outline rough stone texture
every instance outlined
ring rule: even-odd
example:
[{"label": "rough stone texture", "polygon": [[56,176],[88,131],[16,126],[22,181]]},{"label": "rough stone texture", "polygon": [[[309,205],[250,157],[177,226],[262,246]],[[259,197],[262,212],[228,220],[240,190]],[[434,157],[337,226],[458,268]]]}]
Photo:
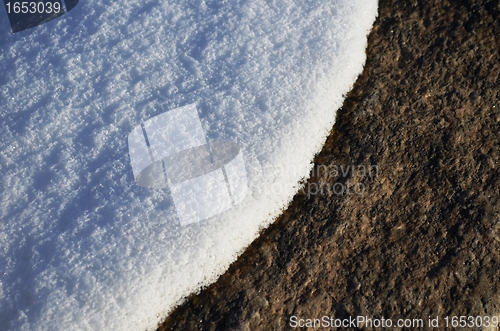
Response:
[{"label": "rough stone texture", "polygon": [[[378,18],[370,35],[366,68],[338,114],[337,121],[323,150],[316,158],[317,168],[301,193],[297,195],[283,215],[257,239],[217,282],[190,298],[170,315],[160,330],[290,330],[289,322],[292,315],[308,318],[320,318],[325,315],[339,317],[365,315],[375,318],[422,318],[427,322],[428,316],[440,316],[442,330],[446,315],[498,315],[500,311],[500,100],[500,6],[497,1],[381,1]],[[344,176],[339,169],[335,174],[335,166],[355,165],[357,171]],[[338,194],[340,185],[348,185],[362,194]],[[378,173],[360,170],[370,165],[378,165]],[[321,187],[324,193],[310,194]]]}]

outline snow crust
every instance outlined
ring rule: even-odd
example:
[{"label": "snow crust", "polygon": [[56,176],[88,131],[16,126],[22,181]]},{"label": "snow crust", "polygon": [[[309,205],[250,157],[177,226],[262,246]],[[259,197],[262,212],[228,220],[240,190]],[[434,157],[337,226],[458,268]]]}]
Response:
[{"label": "snow crust", "polygon": [[[308,175],[314,154],[319,151],[335,118],[335,113],[360,72],[365,59],[366,37],[377,13],[377,0],[293,1],[289,0],[173,1],[82,0],[71,12],[41,26],[15,34],[11,33],[4,6],[0,8],[0,330],[152,330],[187,295],[216,280],[257,235],[259,230],[272,222],[299,189],[298,181]],[[241,203],[221,214],[204,221],[181,226],[169,190],[140,187],[135,183],[126,138],[137,125],[152,117],[191,103],[195,103],[207,139],[233,141],[240,146],[246,167],[249,190]]]}]

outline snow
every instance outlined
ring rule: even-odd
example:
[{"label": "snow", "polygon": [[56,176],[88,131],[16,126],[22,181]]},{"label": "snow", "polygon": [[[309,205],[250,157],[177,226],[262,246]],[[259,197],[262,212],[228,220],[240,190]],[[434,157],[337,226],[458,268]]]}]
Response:
[{"label": "snow", "polygon": [[[216,280],[257,235],[259,230],[272,222],[299,189],[298,181],[308,175],[314,154],[319,151],[335,118],[335,113],[360,72],[365,59],[366,37],[376,15],[377,0],[295,1],[288,0],[168,1],[82,0],[71,12],[38,27],[12,34],[4,6],[0,6],[0,124],[0,309],[0,330],[152,330],[187,295]],[[145,187],[136,184],[129,151],[129,135],[138,125],[180,107],[195,104],[206,141],[228,141],[239,145],[249,191],[239,195],[235,205],[222,213],[204,220],[182,225],[170,189]],[[238,178],[242,166],[232,167],[229,172]]]}]

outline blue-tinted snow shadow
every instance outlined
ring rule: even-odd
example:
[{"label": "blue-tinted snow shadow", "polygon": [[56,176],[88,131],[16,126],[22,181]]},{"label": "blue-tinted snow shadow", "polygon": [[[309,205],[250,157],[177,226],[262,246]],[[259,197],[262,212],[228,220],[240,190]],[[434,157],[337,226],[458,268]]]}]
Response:
[{"label": "blue-tinted snow shadow", "polygon": [[[12,324],[20,319],[20,309],[25,309],[29,307],[32,313],[25,317],[30,322],[34,322],[40,315],[44,301],[41,301],[48,296],[46,291],[41,297],[35,292],[37,288],[36,283],[36,277],[32,272],[32,260],[33,250],[36,246],[34,238],[27,234],[21,237],[16,238],[15,245],[11,245],[9,251],[5,256],[16,256],[15,261],[11,261],[10,269],[16,271],[13,273],[9,273],[0,278],[2,283],[10,285],[5,291],[5,298],[9,298],[12,300],[2,300],[0,312],[0,331],[16,330],[17,325]],[[18,277],[22,274],[22,278]]]}]

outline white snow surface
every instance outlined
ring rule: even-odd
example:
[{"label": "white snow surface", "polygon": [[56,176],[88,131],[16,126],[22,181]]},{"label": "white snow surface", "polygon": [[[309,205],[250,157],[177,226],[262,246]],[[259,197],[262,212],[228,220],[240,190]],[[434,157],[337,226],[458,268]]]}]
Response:
[{"label": "white snow surface", "polygon": [[[60,18],[35,28],[15,34],[11,33],[4,6],[0,4],[0,330],[153,330],[183,298],[217,279],[257,235],[259,230],[271,223],[299,189],[298,181],[308,175],[313,157],[320,149],[346,94],[361,71],[365,60],[366,37],[377,14],[377,0],[327,0],[323,1],[261,0],[142,0],[81,0],[77,7]],[[128,151],[127,136],[141,122],[172,109],[196,102],[206,138],[235,141],[243,152],[250,190],[242,203],[218,216],[185,226],[180,224],[168,189],[148,189],[135,184]]]}]

